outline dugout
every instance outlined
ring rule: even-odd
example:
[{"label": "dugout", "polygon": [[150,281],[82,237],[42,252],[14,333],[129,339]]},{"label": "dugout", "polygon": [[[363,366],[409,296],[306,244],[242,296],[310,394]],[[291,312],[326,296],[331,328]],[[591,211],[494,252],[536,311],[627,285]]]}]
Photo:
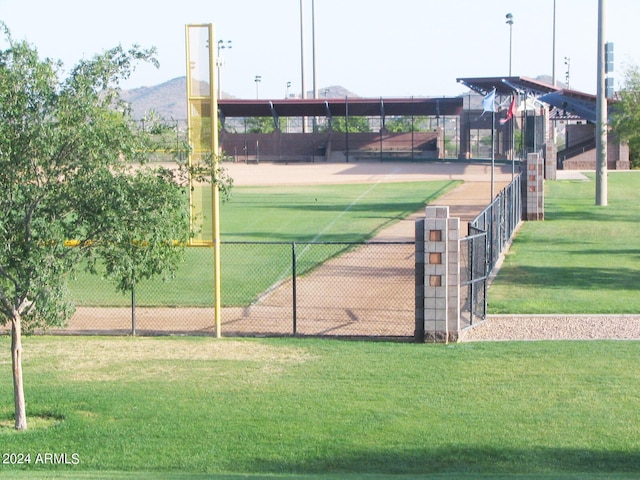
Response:
[{"label": "dugout", "polygon": [[[461,97],[449,98],[427,98],[421,97],[399,98],[344,98],[257,100],[235,99],[218,99],[218,111],[221,124],[220,147],[226,155],[232,156],[237,161],[353,161],[370,159],[389,160],[397,159],[423,160],[444,158],[447,153],[444,145],[457,143],[457,136],[446,128],[447,122],[456,122],[462,113],[463,101]],[[387,127],[389,120],[403,119],[405,131],[393,132]],[[261,127],[272,131],[268,133],[252,132],[250,126],[256,122],[247,119],[262,119]],[[365,129],[355,124],[354,119],[366,119]],[[339,131],[333,128],[339,120],[343,126]]]}]

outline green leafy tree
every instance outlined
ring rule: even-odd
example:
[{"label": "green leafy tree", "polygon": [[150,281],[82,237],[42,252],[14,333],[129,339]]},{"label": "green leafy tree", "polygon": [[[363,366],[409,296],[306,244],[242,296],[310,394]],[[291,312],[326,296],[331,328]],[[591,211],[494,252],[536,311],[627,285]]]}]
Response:
[{"label": "green leafy tree", "polygon": [[334,117],[332,120],[332,130],[336,132],[346,132],[348,123],[348,127],[349,132],[354,133],[370,133],[371,129],[367,118],[359,116],[354,116],[352,117],[348,117],[348,122],[345,117]]},{"label": "green leafy tree", "polygon": [[249,133],[272,133],[275,129],[273,118],[269,117],[249,117],[246,121],[246,128]]},{"label": "green leafy tree", "polygon": [[640,71],[637,66],[631,66],[625,72],[624,86],[618,93],[619,101],[615,103],[609,123],[613,131],[621,141],[627,142],[629,146],[632,168],[640,168]]},{"label": "green leafy tree", "polygon": [[[74,310],[66,296],[66,278],[80,264],[93,269],[101,262],[120,290],[128,290],[135,278],[146,278],[176,269],[189,236],[188,207],[185,190],[179,183],[180,173],[141,165],[145,153],[154,150],[150,136],[132,122],[126,105],[119,100],[117,84],[131,74],[138,62],[155,62],[153,49],[145,50],[135,46],[128,50],[118,47],[78,63],[65,79],[61,79],[62,64],[46,59],[40,59],[36,49],[26,42],[13,40],[6,25],[0,23],[5,42],[0,53],[0,261],[0,325],[10,324],[15,407],[15,429],[27,429],[22,370],[22,332],[64,324]],[[74,248],[64,244],[68,239],[75,242]]]},{"label": "green leafy tree", "polygon": [[405,133],[413,131],[416,132],[421,131],[425,131],[427,126],[427,118],[423,116],[416,116],[412,118],[411,116],[395,116],[386,121],[385,126],[387,130],[392,133]]},{"label": "green leafy tree", "polygon": [[393,133],[400,133],[411,132],[412,126],[411,121],[411,117],[402,116],[400,117],[395,117],[391,118],[386,121],[385,126],[387,131]]}]

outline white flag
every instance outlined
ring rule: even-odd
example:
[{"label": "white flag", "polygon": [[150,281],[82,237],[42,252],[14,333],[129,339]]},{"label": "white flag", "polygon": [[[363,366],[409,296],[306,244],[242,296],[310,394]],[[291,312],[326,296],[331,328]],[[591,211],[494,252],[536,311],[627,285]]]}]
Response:
[{"label": "white flag", "polygon": [[491,92],[484,97],[482,101],[483,111],[483,113],[488,112],[496,112],[495,99],[496,89],[494,88]]}]

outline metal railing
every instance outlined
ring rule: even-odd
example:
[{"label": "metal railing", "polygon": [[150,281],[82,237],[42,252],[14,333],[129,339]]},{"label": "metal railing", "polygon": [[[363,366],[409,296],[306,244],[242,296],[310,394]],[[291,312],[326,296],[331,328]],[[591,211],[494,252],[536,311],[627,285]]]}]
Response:
[{"label": "metal railing", "polygon": [[512,237],[522,217],[522,203],[521,174],[515,176],[512,182],[496,196],[492,203],[485,208],[476,218],[469,223],[469,235],[462,239],[460,248],[461,254],[461,320],[468,325],[473,325],[476,320],[485,320],[487,311],[487,297],[488,281],[503,251]]}]

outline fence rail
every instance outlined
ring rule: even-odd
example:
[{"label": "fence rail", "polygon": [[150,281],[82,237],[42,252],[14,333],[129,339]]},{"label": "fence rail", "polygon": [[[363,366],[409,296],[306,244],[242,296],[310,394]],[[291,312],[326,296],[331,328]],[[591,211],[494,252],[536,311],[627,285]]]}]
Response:
[{"label": "fence rail", "polygon": [[495,197],[492,203],[487,206],[476,218],[469,223],[469,235],[461,240],[460,250],[462,255],[461,264],[461,319],[464,326],[469,326],[480,320],[485,320],[487,312],[487,291],[489,278],[492,273],[501,254],[514,234],[522,216],[521,174],[515,176],[513,181]]},{"label": "fence rail", "polygon": [[[357,243],[322,242],[225,242],[221,243],[222,264],[221,301],[222,336],[312,336],[413,338],[416,327],[416,242],[379,242]],[[170,281],[151,281],[139,283],[130,295],[119,295],[109,281],[81,276],[69,286],[78,309],[63,329],[49,329],[51,333],[141,335],[175,334],[215,335],[213,284],[213,256],[210,248],[187,248],[187,263]],[[519,174],[469,225],[469,235],[461,240],[460,271],[461,327],[465,328],[486,317],[488,280],[502,251],[513,235],[522,217],[521,178]]]},{"label": "fence rail", "polygon": [[[222,260],[222,336],[280,336],[291,335],[365,337],[412,337],[414,328],[414,242],[322,243],[288,242],[223,242],[221,246]],[[210,248],[190,248],[187,252],[189,266],[177,273],[175,278],[165,282],[146,282],[138,284],[135,295],[99,295],[114,289],[105,279],[73,286],[77,298],[77,311],[64,329],[52,330],[52,333],[142,335],[174,334],[215,335],[212,286],[213,282],[212,254]]]}]

